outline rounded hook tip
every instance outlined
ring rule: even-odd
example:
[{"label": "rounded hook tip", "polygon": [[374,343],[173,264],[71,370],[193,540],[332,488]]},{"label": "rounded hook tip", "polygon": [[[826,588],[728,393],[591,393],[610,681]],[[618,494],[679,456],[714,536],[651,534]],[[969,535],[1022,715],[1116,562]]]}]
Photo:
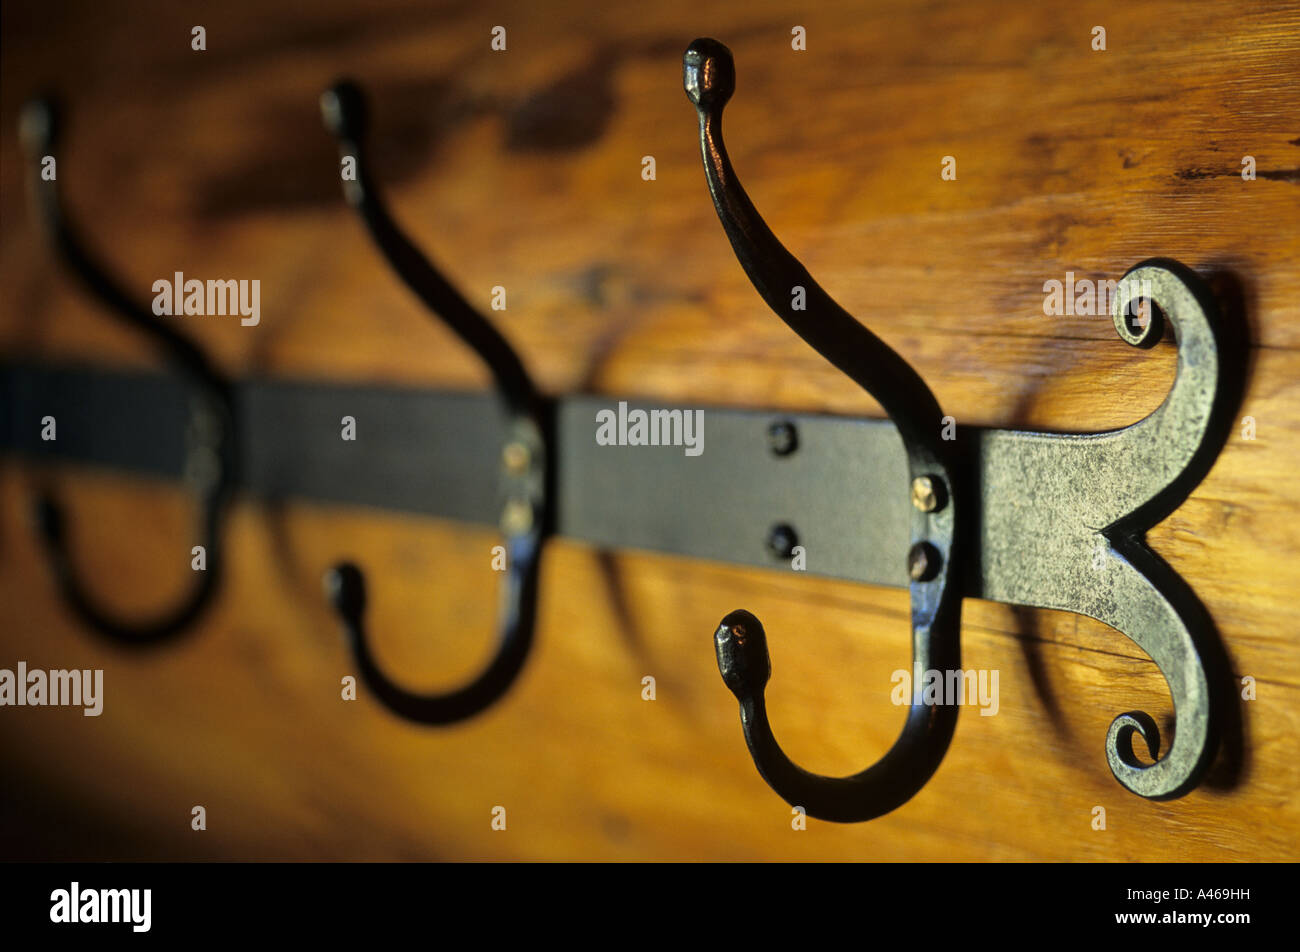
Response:
[{"label": "rounded hook tip", "polygon": [[715,646],[720,673],[728,687],[739,699],[762,691],[770,677],[770,661],[764,628],[756,616],[745,610],[734,610],[724,617],[715,632]]},{"label": "rounded hook tip", "polygon": [[360,569],[352,563],[344,562],[336,565],[325,574],[324,581],[327,596],[337,612],[349,621],[359,620],[365,609],[366,595],[364,576]]},{"label": "rounded hook tip", "polygon": [[29,157],[39,158],[50,152],[57,142],[59,127],[59,111],[53,100],[46,98],[35,98],[25,103],[21,110],[19,120],[19,136],[22,147]]},{"label": "rounded hook tip", "polygon": [[735,71],[733,55],[725,45],[711,38],[698,38],[689,45],[683,57],[683,84],[689,99],[699,108],[708,110],[723,107],[735,92]]},{"label": "rounded hook tip", "polygon": [[344,79],[337,82],[321,94],[320,101],[322,116],[326,129],[337,138],[355,141],[359,140],[365,135],[368,125],[368,113],[365,97],[359,85],[352,81]]}]

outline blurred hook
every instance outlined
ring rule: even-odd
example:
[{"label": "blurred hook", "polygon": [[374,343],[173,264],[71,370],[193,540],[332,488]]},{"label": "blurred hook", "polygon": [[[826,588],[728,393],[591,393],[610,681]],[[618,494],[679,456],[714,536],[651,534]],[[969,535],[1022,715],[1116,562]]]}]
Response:
[{"label": "blurred hook", "polygon": [[63,509],[47,491],[41,494],[36,507],[37,524],[53,563],[60,590],[76,614],[94,630],[116,642],[132,645],[155,644],[177,635],[199,618],[219,586],[224,568],[220,544],[223,517],[233,489],[236,465],[232,388],[195,343],[139,305],[90,254],[77,235],[60,200],[56,176],[43,176],[44,159],[55,154],[59,135],[59,112],[52,100],[38,99],[26,103],[20,117],[20,139],[30,165],[30,191],[37,214],[59,257],[114,317],[148,337],[171,366],[189,382],[193,392],[187,436],[186,478],[201,500],[197,535],[203,542],[207,562],[178,606],[142,622],[115,618],[96,603],[74,570],[68,547],[68,533]]},{"label": "blurred hook", "polygon": [[[956,571],[964,512],[954,479],[955,461],[949,444],[940,438],[942,413],[932,393],[910,365],[839,306],[781,244],[761,218],[736,177],[722,140],[722,110],[736,88],[731,51],[714,39],[696,39],[683,55],[683,77],[686,93],[697,109],[705,173],[716,210],[741,266],[769,307],[797,334],[878,401],[900,431],[907,453],[911,486],[898,486],[914,500],[910,550],[907,555],[912,606],[913,662],[923,670],[960,668],[961,579]],[[839,779],[810,773],[796,766],[777,745],[767,717],[763,692],[771,672],[765,632],[759,620],[747,611],[732,611],[715,631],[715,647],[722,678],[740,702],[742,726],[753,760],[767,783],[791,805],[802,807],[808,816],[839,822],[857,822],[885,814],[909,800],[938,768],[956,727],[956,706],[922,704],[921,683],[914,684],[912,701],[902,733],[882,760],[855,775]]]},{"label": "blurred hook", "polygon": [[500,332],[445,280],[392,220],[371,178],[364,148],[368,119],[364,95],[354,83],[343,80],[325,92],[320,99],[325,126],[338,140],[340,157],[354,161],[355,177],[343,177],[345,199],[357,210],[386,259],[406,285],[488,365],[509,420],[509,435],[502,454],[504,508],[500,526],[506,538],[507,565],[503,588],[498,651],[485,670],[465,686],[445,694],[415,694],[394,684],[378,667],[368,645],[364,625],[366,595],[363,572],[352,563],[339,563],[326,576],[326,587],[367,686],[390,708],[407,719],[428,724],[448,724],[471,717],[498,699],[516,679],[531,648],[535,624],[538,572],[542,543],[550,531],[548,479],[549,431],[543,412],[543,402],[519,358]]}]

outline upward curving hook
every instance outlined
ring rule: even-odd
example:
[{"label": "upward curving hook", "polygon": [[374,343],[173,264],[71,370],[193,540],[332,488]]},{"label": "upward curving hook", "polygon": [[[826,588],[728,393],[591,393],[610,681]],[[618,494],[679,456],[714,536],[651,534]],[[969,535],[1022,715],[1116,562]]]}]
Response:
[{"label": "upward curving hook", "polygon": [[[908,557],[912,608],[913,660],[923,670],[952,670],[960,668],[961,579],[958,569],[965,516],[950,445],[941,439],[942,413],[930,389],[906,361],[840,307],[782,245],[760,217],[735,175],[722,139],[722,111],[735,89],[734,63],[729,49],[713,39],[696,39],[683,56],[684,89],[698,112],[701,150],[708,184],[721,223],[747,276],[774,313],[811,346],[876,399],[890,416],[904,441],[911,481],[929,480],[930,500],[914,506]],[[793,763],[776,742],[767,717],[763,692],[770,673],[765,631],[757,618],[743,610],[726,615],[714,635],[722,678],[740,702],[742,724],[750,752],[762,776],[777,793],[810,816],[838,822],[858,822],[887,813],[910,799],[938,768],[956,727],[956,706],[922,704],[921,685],[916,683],[903,732],[879,762],[850,777],[836,778],[809,773]],[[803,309],[795,309],[796,289],[802,289]]]},{"label": "upward curving hook", "polygon": [[95,631],[116,642],[140,647],[173,638],[197,620],[208,606],[223,576],[221,533],[223,517],[235,484],[236,458],[232,388],[194,342],[144,308],[110,276],[83,245],[60,200],[56,177],[42,175],[45,157],[54,157],[59,137],[59,110],[51,100],[32,100],[23,107],[20,120],[20,139],[29,163],[30,192],[36,212],[59,257],[114,317],[148,337],[167,360],[190,383],[193,393],[188,430],[187,479],[201,500],[197,534],[206,549],[206,569],[197,572],[190,590],[178,605],[145,621],[118,619],[95,602],[75,571],[68,549],[68,533],[63,510],[48,491],[42,493],[37,502],[37,523],[54,566],[59,588],[78,617]]},{"label": "upward curving hook", "polygon": [[483,359],[490,369],[509,421],[509,435],[502,454],[504,505],[501,526],[506,538],[507,565],[502,593],[498,651],[487,667],[469,684],[443,694],[416,694],[396,684],[381,671],[369,647],[364,626],[366,594],[362,571],[351,563],[339,563],[326,576],[326,590],[339,616],[365,683],[389,708],[407,719],[428,724],[449,724],[471,717],[499,699],[517,678],[530,650],[534,634],[539,564],[543,541],[550,531],[549,488],[550,427],[544,412],[544,403],[514,350],[496,328],[447,281],[401,231],[388,212],[371,177],[364,147],[368,118],[363,93],[353,82],[341,81],[321,95],[321,108],[325,125],[338,141],[340,156],[355,163],[355,177],[344,177],[344,197],[359,213],[387,261],[417,297]]}]

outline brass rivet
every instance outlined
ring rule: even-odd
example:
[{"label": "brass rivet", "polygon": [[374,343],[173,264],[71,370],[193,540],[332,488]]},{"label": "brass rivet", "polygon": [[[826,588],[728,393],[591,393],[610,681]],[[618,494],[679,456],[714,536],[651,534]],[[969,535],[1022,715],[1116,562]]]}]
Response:
[{"label": "brass rivet", "polygon": [[520,475],[526,472],[531,462],[531,454],[528,448],[523,442],[513,441],[503,446],[502,461],[507,471],[514,475]]},{"label": "brass rivet", "polygon": [[911,486],[911,498],[913,506],[919,511],[930,513],[942,509],[945,502],[942,480],[928,476],[921,476],[913,479]]},{"label": "brass rivet", "polygon": [[533,526],[533,511],[530,504],[521,500],[509,500],[506,504],[501,519],[501,527],[504,533],[509,536],[518,535],[528,532]]}]

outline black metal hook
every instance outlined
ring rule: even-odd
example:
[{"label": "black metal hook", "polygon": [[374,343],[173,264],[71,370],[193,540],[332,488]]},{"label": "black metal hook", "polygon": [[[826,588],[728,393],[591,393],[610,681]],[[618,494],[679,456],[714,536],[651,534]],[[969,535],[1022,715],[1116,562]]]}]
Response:
[{"label": "black metal hook", "polygon": [[[961,579],[957,568],[964,515],[951,445],[941,439],[942,413],[932,393],[909,364],[838,305],[767,227],[738,181],[724,147],[721,128],[722,111],[735,89],[734,61],[729,50],[714,39],[696,39],[683,55],[683,86],[697,110],[704,168],[716,210],[740,263],[765,302],[792,330],[876,399],[895,423],[906,448],[914,503],[909,558],[913,660],[923,670],[952,670],[960,668]],[[813,774],[798,767],[781,751],[768,722],[763,691],[771,672],[765,632],[759,620],[747,611],[733,611],[721,621],[714,638],[722,678],[740,702],[742,725],[752,757],[762,776],[779,795],[814,818],[851,823],[880,816],[909,800],[937,769],[955,730],[957,706],[922,704],[921,685],[916,683],[902,734],[880,762],[843,779]],[[803,288],[802,308],[795,308],[795,288]]]},{"label": "black metal hook", "polygon": [[41,493],[36,507],[37,523],[53,563],[60,590],[76,614],[93,629],[114,641],[131,645],[155,644],[177,635],[194,622],[208,606],[222,578],[221,527],[237,474],[232,388],[193,341],[140,306],[91,255],[77,235],[60,200],[56,174],[47,179],[42,175],[44,158],[54,156],[59,136],[59,110],[51,100],[39,99],[26,103],[20,117],[20,139],[30,164],[30,190],[34,207],[59,257],[116,319],[147,336],[166,359],[191,385],[193,396],[187,433],[189,452],[186,464],[187,478],[200,499],[198,534],[206,550],[206,564],[179,605],[143,622],[116,618],[99,606],[77,576],[68,549],[68,534],[63,510],[48,491]]},{"label": "black metal hook", "polygon": [[509,435],[502,454],[504,508],[501,522],[506,541],[507,567],[503,586],[498,652],[488,666],[470,683],[446,694],[415,694],[394,684],[377,666],[368,646],[363,623],[366,598],[363,573],[352,563],[339,563],[326,575],[326,586],[367,686],[393,711],[411,720],[429,724],[448,724],[471,717],[498,699],[516,679],[531,647],[535,624],[538,573],[542,543],[550,531],[549,486],[550,430],[542,400],[518,357],[504,337],[431,264],[392,220],[371,178],[364,148],[368,117],[363,93],[354,83],[343,80],[321,95],[321,108],[326,127],[338,140],[340,156],[354,161],[355,177],[344,177],[344,196],[361,216],[386,259],[411,290],[488,364],[509,420]]}]

